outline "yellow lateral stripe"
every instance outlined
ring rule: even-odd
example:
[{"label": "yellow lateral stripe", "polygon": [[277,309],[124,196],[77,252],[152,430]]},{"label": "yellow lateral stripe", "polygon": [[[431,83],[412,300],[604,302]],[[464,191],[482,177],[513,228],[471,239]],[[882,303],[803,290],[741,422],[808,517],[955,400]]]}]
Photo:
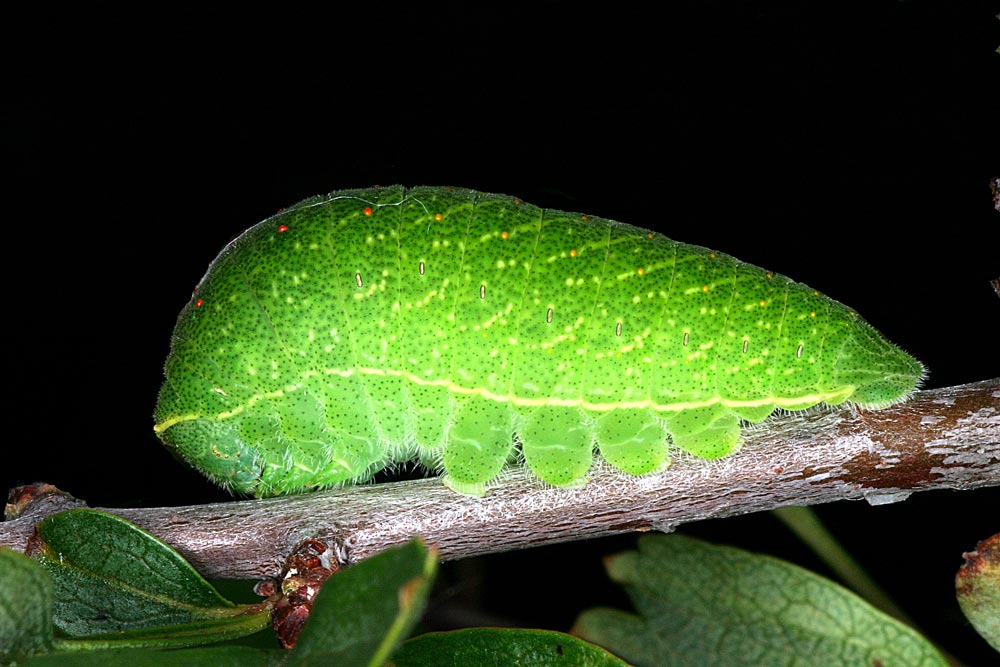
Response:
[{"label": "yellow lateral stripe", "polygon": [[[772,397],[744,401],[724,400],[717,396],[703,401],[692,401],[667,404],[658,404],[650,400],[609,403],[593,403],[579,399],[531,398],[497,394],[480,387],[470,388],[457,385],[447,379],[425,380],[405,371],[370,368],[352,369],[326,369],[323,374],[349,377],[355,373],[373,375],[402,377],[416,384],[428,386],[443,386],[453,393],[468,395],[477,395],[487,399],[525,407],[557,406],[564,407],[577,407],[592,411],[604,412],[616,409],[651,409],[657,412],[676,412],[707,407],[718,404],[728,408],[757,407],[771,404],[783,408],[793,408],[846,397],[853,393],[855,387],[847,386],[835,392],[820,392],[792,398]],[[276,398],[301,389],[304,384],[288,385],[281,390],[251,397],[246,404],[216,415],[212,419],[221,421],[238,415],[262,400]],[[159,434],[177,423],[205,417],[197,413],[172,417],[154,426],[154,431]],[[306,377],[317,375],[315,371],[307,371]]]}]

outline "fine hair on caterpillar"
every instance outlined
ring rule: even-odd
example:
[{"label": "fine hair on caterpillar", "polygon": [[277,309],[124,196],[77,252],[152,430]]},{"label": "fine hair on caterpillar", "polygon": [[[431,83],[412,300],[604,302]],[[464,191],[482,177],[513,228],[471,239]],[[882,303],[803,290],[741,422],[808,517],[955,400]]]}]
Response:
[{"label": "fine hair on caterpillar", "polygon": [[656,232],[593,216],[539,208],[512,197],[458,188],[390,186],[337,192],[306,200],[256,225],[231,242],[213,262],[178,319],[155,413],[155,432],[176,455],[236,494],[270,496],[367,481],[381,470],[413,461],[442,472],[445,484],[461,493],[482,494],[491,480],[518,459],[543,481],[556,487],[583,483],[596,454],[621,471],[639,476],[665,468],[673,447],[704,459],[722,458],[738,450],[742,425],[760,424],[773,413],[848,403],[873,410],[907,399],[925,376],[921,364],[887,340],[853,310],[811,288],[717,251],[672,240]]}]

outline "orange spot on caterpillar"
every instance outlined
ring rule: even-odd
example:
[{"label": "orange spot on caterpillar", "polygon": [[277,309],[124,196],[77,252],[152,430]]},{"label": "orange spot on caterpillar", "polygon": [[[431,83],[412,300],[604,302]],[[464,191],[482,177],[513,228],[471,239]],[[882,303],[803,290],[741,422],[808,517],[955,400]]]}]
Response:
[{"label": "orange spot on caterpillar", "polygon": [[437,221],[439,221],[443,219],[443,215],[441,213],[437,213],[434,215],[434,219]]},{"label": "orange spot on caterpillar", "polygon": [[278,233],[283,233],[287,231],[288,230],[288,226],[283,224],[279,225],[277,229]]},{"label": "orange spot on caterpillar", "polygon": [[710,291],[710,287],[709,285],[704,285],[702,288],[703,293],[704,292],[706,292]]},{"label": "orange spot on caterpillar", "polygon": [[647,233],[647,238],[652,239],[653,239],[655,235],[652,233]]},{"label": "orange spot on caterpillar", "polygon": [[584,221],[588,221],[588,219],[589,219],[587,215],[581,215],[581,220]]},{"label": "orange spot on caterpillar", "polygon": [[577,252],[576,249],[572,249],[568,252],[571,257],[575,257],[577,256]]},{"label": "orange spot on caterpillar", "polygon": [[204,303],[203,299],[200,299],[200,298],[195,301],[195,307],[199,307],[200,308],[203,304]]},{"label": "orange spot on caterpillar", "polygon": [[816,313],[817,312],[813,311],[810,313],[810,317],[816,317]]},{"label": "orange spot on caterpillar", "polygon": [[813,292],[814,296],[819,296],[819,291],[814,290]]},{"label": "orange spot on caterpillar", "polygon": [[640,276],[645,274],[645,269],[641,267],[637,269],[637,274],[640,275]]},{"label": "orange spot on caterpillar", "polygon": [[714,259],[717,257],[716,253],[713,252],[709,254],[710,258]]},{"label": "orange spot on caterpillar", "polygon": [[505,240],[509,238],[509,232],[507,231],[502,231],[500,235],[502,239],[506,239]]},{"label": "orange spot on caterpillar", "polygon": [[767,302],[765,300],[761,300],[759,303],[760,306],[762,307],[766,306]]},{"label": "orange spot on caterpillar", "polygon": [[365,207],[363,213],[364,211],[364,215],[369,216],[373,215],[372,214],[372,208],[370,207]]},{"label": "orange spot on caterpillar", "polygon": [[773,274],[771,273],[767,273],[766,276],[769,279],[773,278]]},{"label": "orange spot on caterpillar", "polygon": [[515,198],[513,201],[514,204],[519,205],[523,203],[522,200]]}]

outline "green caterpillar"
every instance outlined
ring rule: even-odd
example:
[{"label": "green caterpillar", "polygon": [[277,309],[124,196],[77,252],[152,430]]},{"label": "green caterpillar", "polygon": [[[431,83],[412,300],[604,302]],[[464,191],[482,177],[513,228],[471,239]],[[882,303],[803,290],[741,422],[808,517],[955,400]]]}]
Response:
[{"label": "green caterpillar", "polygon": [[611,466],[639,476],[669,465],[669,443],[705,460],[723,457],[739,448],[741,421],[760,423],[776,409],[799,410],[823,403],[879,408],[907,399],[925,375],[922,365],[885,339],[852,310],[810,288],[723,254],[610,220],[535,207],[511,197],[454,188],[394,186],[336,192],[302,202],[250,228],[217,256],[178,319],[155,413],[155,432],[178,456],[230,491],[262,497],[366,481],[386,466],[413,460],[444,473],[444,482],[461,493],[478,494],[519,454],[529,469],[548,484],[560,486],[583,483],[596,449]]}]

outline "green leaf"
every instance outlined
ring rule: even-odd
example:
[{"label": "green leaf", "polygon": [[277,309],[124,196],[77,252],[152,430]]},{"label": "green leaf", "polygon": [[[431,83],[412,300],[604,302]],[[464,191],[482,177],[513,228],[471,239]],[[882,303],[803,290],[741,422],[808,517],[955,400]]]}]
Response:
[{"label": "green leaf", "polygon": [[137,649],[114,650],[79,653],[57,653],[36,657],[18,663],[19,667],[226,667],[280,667],[285,652],[280,649],[268,650],[239,646],[227,646],[171,650]]},{"label": "green leaf", "polygon": [[514,665],[521,667],[629,667],[625,662],[600,647],[563,633],[544,630],[525,630],[486,628],[472,628],[448,632],[428,633],[406,641],[389,663],[394,667],[507,667]]},{"label": "green leaf", "polygon": [[956,576],[956,588],[958,601],[963,612],[982,637],[995,649],[1000,653],[1000,533],[978,543],[975,551],[964,554],[966,560]]},{"label": "green leaf", "polygon": [[269,623],[269,610],[262,605],[235,605],[224,598],[194,570],[192,566],[171,547],[120,517],[91,509],[76,509],[54,515],[39,523],[29,551],[53,577],[55,597],[55,625],[70,637],[87,637],[86,641],[60,641],[65,648],[99,648],[119,646],[187,646],[241,636],[260,630]]},{"label": "green leaf", "polygon": [[0,660],[8,660],[18,656],[31,655],[49,650],[53,640],[53,585],[49,576],[35,563],[25,556],[6,547],[0,547]]},{"label": "green leaf", "polygon": [[678,535],[649,535],[639,539],[639,551],[618,555],[609,562],[609,576],[625,586],[639,615],[604,609],[587,610],[578,619],[573,633],[606,647],[638,665],[654,667],[696,666],[756,667],[760,665],[814,666],[948,667],[941,655],[920,634],[877,610],[846,589],[801,568],[776,559],[728,547],[716,546]]},{"label": "green leaf", "polygon": [[437,567],[437,550],[428,550],[420,540],[414,540],[404,546],[386,550],[337,573],[326,581],[316,598],[308,620],[286,664],[290,666],[331,665],[346,667],[365,665],[374,667],[383,664],[396,646],[405,638],[421,617]]}]

